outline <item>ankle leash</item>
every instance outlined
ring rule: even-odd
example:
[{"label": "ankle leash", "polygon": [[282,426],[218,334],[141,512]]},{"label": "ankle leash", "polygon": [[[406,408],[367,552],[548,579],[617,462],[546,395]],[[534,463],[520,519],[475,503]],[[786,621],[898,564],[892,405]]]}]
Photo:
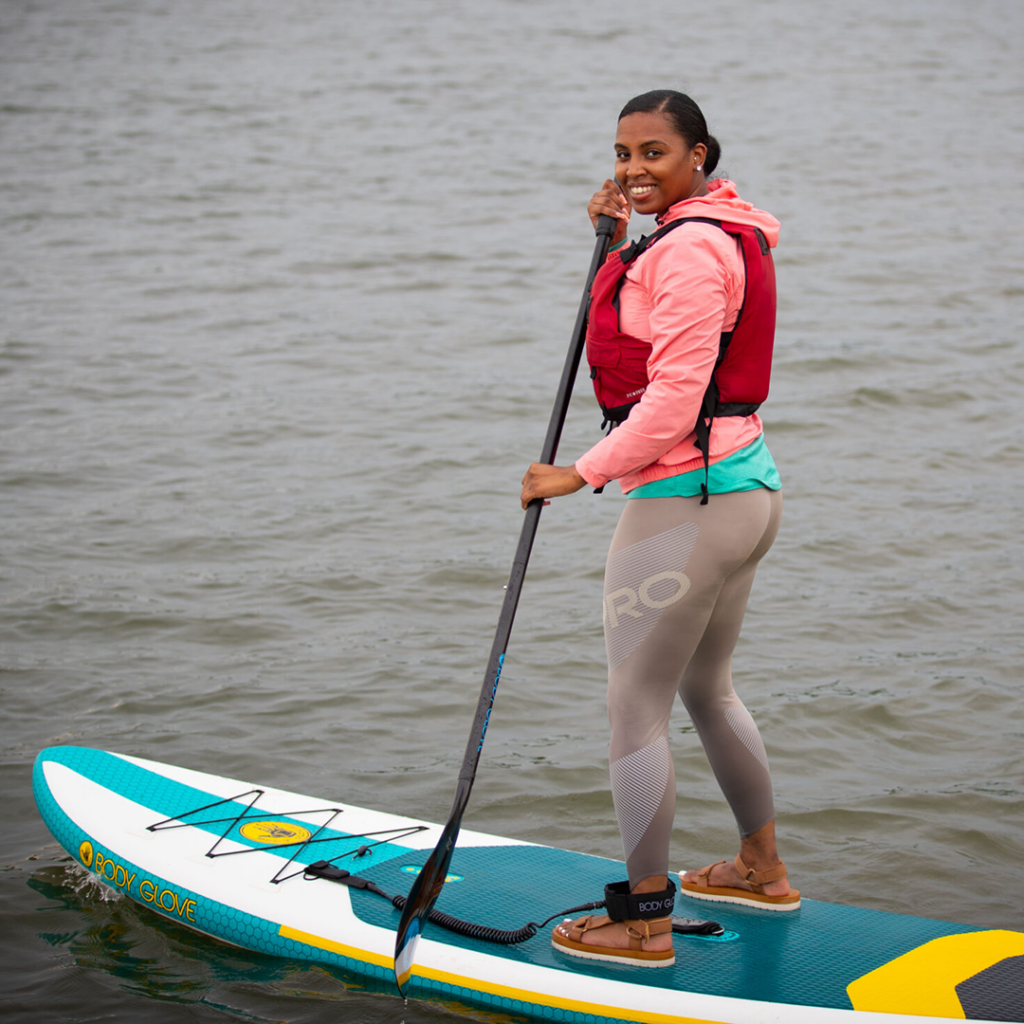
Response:
[{"label": "ankle leash", "polygon": [[611,883],[605,886],[605,908],[608,915],[613,921],[634,920],[646,920],[671,916],[675,902],[676,884],[670,879],[667,888],[659,892],[639,893],[631,893],[629,881]]},{"label": "ankle leash", "polygon": [[[642,894],[634,898],[628,891],[628,881],[605,886],[605,901],[597,901],[566,909],[550,916],[543,922],[529,922],[519,929],[503,930],[467,922],[431,908],[428,920],[458,934],[482,941],[505,945],[517,944],[535,936],[540,929],[554,920],[575,914],[604,908],[613,920],[635,920],[669,916],[674,903],[675,885],[670,881],[670,888],[661,893]],[[389,900],[396,909],[401,910],[407,901],[404,895],[390,896],[370,880],[359,877],[326,861],[319,861],[305,867],[304,876],[307,880],[322,879],[369,892]],[[721,935],[724,929],[717,922],[673,917],[672,931],[681,934],[704,935]],[[629,901],[634,899],[639,903],[656,903],[660,900],[667,909],[644,909]],[[607,901],[610,892],[616,913],[621,906],[629,916],[618,918],[612,912],[613,907]]]}]

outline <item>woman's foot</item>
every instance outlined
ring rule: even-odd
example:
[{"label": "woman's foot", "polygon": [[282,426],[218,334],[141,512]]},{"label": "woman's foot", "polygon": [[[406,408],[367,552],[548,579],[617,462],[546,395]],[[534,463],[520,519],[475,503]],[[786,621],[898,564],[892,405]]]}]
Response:
[{"label": "woman's foot", "polygon": [[[658,921],[667,921],[671,922],[671,918],[659,918],[648,922],[638,921],[612,921],[608,919],[606,924],[598,924],[603,917],[593,919],[595,923],[585,930],[579,940],[583,945],[598,945],[616,949],[629,950],[631,933],[644,933],[644,923],[654,926]],[[656,934],[652,931],[649,937],[642,941],[642,950],[648,952],[662,952],[673,949],[671,929],[663,934]],[[573,921],[564,921],[552,930],[565,938],[569,938],[572,930],[589,918],[583,918]]]},{"label": "woman's foot", "polygon": [[[730,887],[751,891],[755,891],[735,862],[722,861],[699,870],[692,870],[680,873],[680,882],[689,885],[699,885],[698,876],[706,873],[707,885],[713,887]],[[787,876],[784,874],[775,880],[763,882],[760,887],[765,896],[786,896],[791,892]],[[785,865],[777,859],[775,864],[765,865],[759,872]],[[749,870],[753,869],[741,861]]]},{"label": "woman's foot", "polygon": [[[644,966],[670,966],[675,963],[670,916],[639,920],[614,920],[606,915],[596,916],[589,915],[572,921],[564,921],[552,930],[552,942],[555,948],[569,954],[585,958],[632,963]],[[669,881],[667,876],[654,876],[643,880],[631,889],[630,897],[656,894],[668,898]]]},{"label": "woman's foot", "polygon": [[784,863],[779,859],[774,866],[757,869],[753,868],[738,855],[733,863],[722,861],[695,871],[680,872],[680,888],[683,893],[698,899],[749,906],[764,910],[785,911],[798,909],[800,905],[800,891],[790,888]]},{"label": "woman's foot", "polygon": [[733,862],[722,861],[696,871],[684,871],[679,874],[681,891],[691,897],[718,902],[733,903],[769,910],[794,910],[800,907],[800,892],[790,888],[785,865],[778,856],[775,833],[775,821],[771,820],[741,841],[740,853]]},{"label": "woman's foot", "polygon": [[563,952],[583,958],[655,967],[670,966],[675,963],[670,917],[646,920],[613,921],[605,915],[595,917],[590,915],[571,921],[564,921],[552,930],[552,945]]}]

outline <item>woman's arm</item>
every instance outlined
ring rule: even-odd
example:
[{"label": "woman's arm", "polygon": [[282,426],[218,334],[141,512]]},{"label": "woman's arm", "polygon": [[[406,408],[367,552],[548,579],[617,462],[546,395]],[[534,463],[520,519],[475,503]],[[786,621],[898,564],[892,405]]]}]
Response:
[{"label": "woman's arm", "polygon": [[521,503],[524,511],[532,500],[539,498],[550,498],[570,494],[582,488],[586,482],[573,466],[567,467],[554,466],[541,463],[532,463],[522,481]]},{"label": "woman's arm", "polygon": [[611,241],[610,246],[616,246],[625,241],[631,209],[631,204],[616,180],[607,178],[599,192],[595,193],[588,205],[588,213],[596,231],[600,215],[612,216],[617,220],[616,231]]}]

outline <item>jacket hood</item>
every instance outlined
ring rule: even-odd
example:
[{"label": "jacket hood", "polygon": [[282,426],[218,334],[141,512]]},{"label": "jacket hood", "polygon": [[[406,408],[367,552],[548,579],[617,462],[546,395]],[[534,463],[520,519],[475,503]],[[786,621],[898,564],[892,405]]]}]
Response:
[{"label": "jacket hood", "polygon": [[775,247],[778,241],[780,224],[772,215],[741,199],[733,182],[727,179],[715,179],[707,183],[709,191],[707,195],[683,200],[670,207],[657,221],[661,224],[684,217],[708,217],[761,228],[770,247]]}]

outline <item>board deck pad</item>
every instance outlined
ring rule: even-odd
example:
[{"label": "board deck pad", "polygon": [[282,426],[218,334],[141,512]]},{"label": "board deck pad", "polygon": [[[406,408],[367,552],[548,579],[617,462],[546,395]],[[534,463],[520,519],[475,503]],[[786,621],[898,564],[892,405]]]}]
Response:
[{"label": "board deck pad", "polygon": [[[121,755],[75,747],[54,747],[38,755],[34,776],[35,797],[44,820],[62,846],[85,868],[142,905],[210,936],[263,953],[331,964],[389,981],[399,912],[381,896],[304,874],[306,865],[323,860],[373,882],[389,894],[405,894],[436,844],[440,826]],[[552,948],[547,927],[521,945],[499,946],[428,925],[421,941],[409,992],[417,998],[452,998],[543,1019],[586,1022],[639,1021],[663,1024],[786,1022],[937,1020],[1024,1021],[1024,933],[969,926],[804,899],[800,910],[783,914],[678,897],[676,914],[721,922],[723,936],[675,936],[676,964],[659,970],[568,957]],[[602,896],[604,884],[626,876],[622,862],[463,830],[436,909],[474,923],[509,931]]]}]

